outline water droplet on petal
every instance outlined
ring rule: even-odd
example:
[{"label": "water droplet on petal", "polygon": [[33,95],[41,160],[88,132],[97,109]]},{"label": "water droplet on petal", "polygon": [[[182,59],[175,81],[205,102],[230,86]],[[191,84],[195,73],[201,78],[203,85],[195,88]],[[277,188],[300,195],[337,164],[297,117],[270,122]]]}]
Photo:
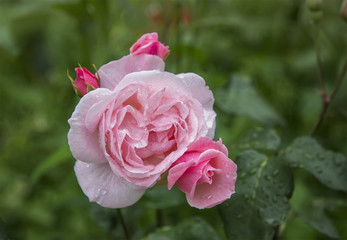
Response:
[{"label": "water droplet on petal", "polygon": [[101,195],[106,195],[107,193],[108,192],[104,189],[101,189]]},{"label": "water droplet on petal", "polygon": [[86,164],[86,167],[89,168],[90,166],[90,164]]}]

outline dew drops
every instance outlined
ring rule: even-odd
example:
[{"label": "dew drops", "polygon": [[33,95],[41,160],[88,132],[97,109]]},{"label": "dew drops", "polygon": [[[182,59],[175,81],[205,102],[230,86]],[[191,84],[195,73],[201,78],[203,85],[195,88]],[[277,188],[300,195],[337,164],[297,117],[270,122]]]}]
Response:
[{"label": "dew drops", "polygon": [[275,170],[273,173],[273,176],[277,176],[279,172],[279,170]]},{"label": "dew drops", "polygon": [[103,196],[107,194],[107,191],[105,189],[101,189],[101,195],[103,195]]},{"label": "dew drops", "polygon": [[214,196],[211,194],[209,194],[207,197],[208,201],[209,200]]},{"label": "dew drops", "polygon": [[252,175],[256,173],[257,171],[257,169],[253,168],[255,169],[251,169],[249,172],[250,175]]},{"label": "dew drops", "polygon": [[86,164],[86,168],[89,168],[90,166],[90,164]]}]

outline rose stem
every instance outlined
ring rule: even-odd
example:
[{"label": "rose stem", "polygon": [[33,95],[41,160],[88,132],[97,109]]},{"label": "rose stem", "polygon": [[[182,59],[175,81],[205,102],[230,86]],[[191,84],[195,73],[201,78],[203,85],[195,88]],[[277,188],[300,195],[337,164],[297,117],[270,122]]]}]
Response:
[{"label": "rose stem", "polygon": [[163,226],[163,214],[162,209],[157,209],[156,211],[157,227],[160,228]]},{"label": "rose stem", "polygon": [[316,57],[318,76],[318,80],[321,88],[322,104],[322,108],[319,117],[312,130],[310,135],[313,137],[323,122],[326,116],[327,111],[332,100],[335,96],[337,92],[340,87],[346,73],[347,69],[347,58],[346,60],[343,69],[333,90],[331,94],[329,96],[327,93],[322,72],[321,61],[320,51],[319,30],[316,24],[316,36],[315,34],[314,42]]},{"label": "rose stem", "polygon": [[331,102],[336,95],[336,94],[340,87],[343,81],[347,71],[347,59],[346,59],[344,64],[343,69],[333,90],[330,96],[325,95],[322,95],[323,105],[323,106],[318,119],[310,135],[313,136],[314,136],[318,129],[320,127],[324,120],[329,106]]},{"label": "rose stem", "polygon": [[127,240],[131,240],[131,236],[125,221],[123,215],[121,211],[121,209],[117,209],[117,212],[123,228],[124,233],[127,239]]}]

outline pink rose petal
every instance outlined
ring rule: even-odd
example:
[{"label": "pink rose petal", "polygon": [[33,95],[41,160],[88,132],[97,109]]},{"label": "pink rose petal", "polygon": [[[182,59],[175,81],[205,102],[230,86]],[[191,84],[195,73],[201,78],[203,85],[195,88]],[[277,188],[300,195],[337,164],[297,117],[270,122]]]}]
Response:
[{"label": "pink rose petal", "polygon": [[[70,129],[68,135],[68,142],[72,153],[75,159],[81,159],[85,162],[96,163],[105,162],[107,161],[100,146],[99,141],[99,137],[97,132],[90,131],[85,123],[87,113],[94,105],[100,102],[107,97],[111,92],[107,89],[99,88],[84,96],[76,107],[71,117],[68,121],[70,125]],[[94,118],[94,122],[99,122],[99,118]]]},{"label": "pink rose petal", "polygon": [[136,56],[132,55],[126,56],[118,60],[109,62],[101,67],[98,71],[100,78],[100,86],[103,88],[107,88],[113,90],[118,83],[129,73],[150,70],[155,70],[164,71],[165,63],[157,56],[145,54]]},{"label": "pink rose petal", "polygon": [[75,168],[76,175],[79,183],[83,191],[88,197],[90,202],[96,202],[100,205],[104,207],[111,208],[121,208],[129,206],[135,203],[141,198],[145,191],[145,189],[137,186],[127,181],[113,173],[109,167],[108,163],[94,164],[90,163],[85,163],[80,161],[76,161]]}]

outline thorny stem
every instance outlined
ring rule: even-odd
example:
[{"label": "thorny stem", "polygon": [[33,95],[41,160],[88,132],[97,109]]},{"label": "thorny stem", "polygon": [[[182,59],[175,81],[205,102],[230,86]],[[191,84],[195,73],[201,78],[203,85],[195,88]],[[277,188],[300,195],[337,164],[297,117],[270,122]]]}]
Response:
[{"label": "thorny stem", "polygon": [[117,209],[117,212],[123,228],[123,230],[127,240],[131,240],[131,236],[125,221],[123,215],[121,211],[121,209]]},{"label": "thorny stem", "polygon": [[275,228],[275,232],[273,237],[272,240],[278,240],[279,238],[279,231],[280,225],[277,225]]},{"label": "thorny stem", "polygon": [[333,100],[337,93],[342,83],[347,71],[347,59],[346,59],[341,73],[337,81],[333,90],[330,95],[324,94],[326,95],[322,95],[323,106],[319,117],[311,133],[311,136],[314,136],[318,129],[321,125],[324,120],[328,109],[332,100]]},{"label": "thorny stem", "polygon": [[330,96],[330,100],[332,100],[335,96],[342,83],[347,71],[347,58],[346,58],[343,68],[343,69],[335,86],[333,90],[333,91]]},{"label": "thorny stem", "polygon": [[160,228],[163,226],[163,214],[161,209],[157,209],[156,211],[157,227]]},{"label": "thorny stem", "polygon": [[346,60],[343,69],[333,90],[331,94],[329,96],[326,90],[323,76],[322,71],[321,63],[320,50],[319,35],[319,31],[317,28],[317,32],[314,41],[316,57],[317,64],[318,78],[321,89],[322,103],[322,109],[320,113],[319,117],[312,130],[310,135],[313,137],[323,122],[331,102],[336,95],[337,92],[341,85],[345,75],[347,71],[347,58]]}]

